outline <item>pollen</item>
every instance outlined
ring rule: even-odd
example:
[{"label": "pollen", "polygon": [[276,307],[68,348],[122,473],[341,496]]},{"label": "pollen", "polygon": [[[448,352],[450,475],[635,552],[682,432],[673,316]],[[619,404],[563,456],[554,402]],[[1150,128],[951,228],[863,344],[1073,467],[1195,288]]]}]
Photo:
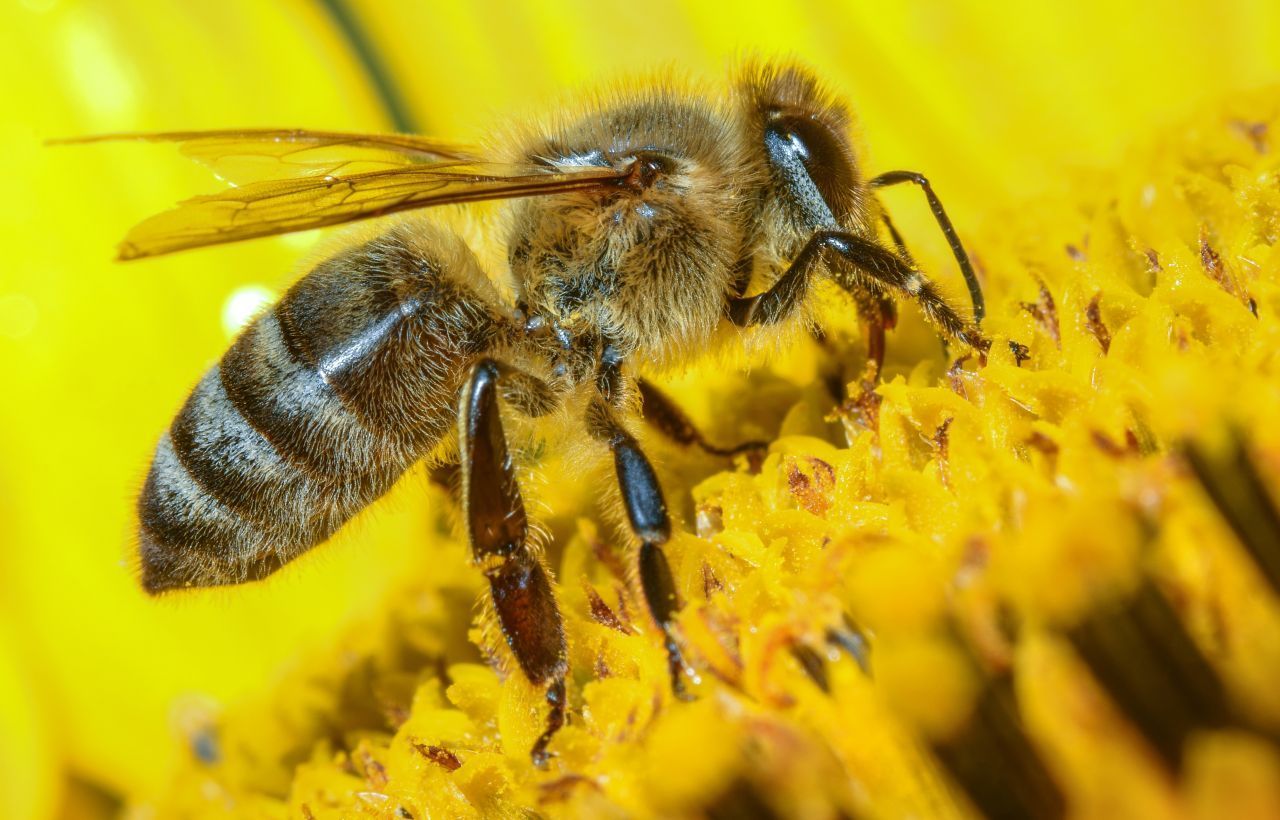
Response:
[{"label": "pollen", "polygon": [[892,360],[880,382],[850,382],[828,416],[798,410],[766,452],[681,484],[663,477],[672,507],[691,511],[666,548],[682,606],[673,633],[683,656],[682,693],[673,692],[667,654],[635,580],[635,547],[584,509],[576,532],[548,555],[568,633],[567,724],[551,739],[544,768],[529,759],[551,706],[505,658],[493,628],[474,616],[483,578],[437,567],[390,600],[383,615],[245,704],[210,718],[192,737],[190,759],[165,793],[134,800],[157,816],[352,817],[954,817],[989,816],[1262,817],[1280,814],[1280,425],[1280,149],[1280,89],[1233,98],[1140,145],[1112,172],[1078,177],[1070,193],[986,216],[989,229],[967,237],[988,301],[985,356],[918,344],[934,358]]}]

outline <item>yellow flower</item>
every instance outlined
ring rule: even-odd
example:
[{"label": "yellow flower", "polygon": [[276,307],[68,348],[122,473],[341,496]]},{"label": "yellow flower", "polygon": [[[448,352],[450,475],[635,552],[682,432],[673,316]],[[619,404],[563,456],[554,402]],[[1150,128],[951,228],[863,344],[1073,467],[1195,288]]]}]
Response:
[{"label": "yellow flower", "polygon": [[[1273,681],[1280,662],[1275,599],[1176,449],[1192,441],[1208,484],[1231,475],[1232,430],[1243,430],[1259,470],[1275,484],[1277,391],[1277,92],[1225,96],[1280,77],[1280,11],[1267,2],[1193,5],[1084,3],[1054,11],[975,5],[825,8],[818,4],[601,4],[513,7],[403,3],[225,3],[194,9],[156,3],[19,0],[0,13],[11,43],[0,55],[10,109],[4,127],[6,265],[0,279],[0,351],[7,399],[0,449],[4,547],[0,552],[0,807],[8,817],[125,798],[166,815],[286,816],[511,814],[669,815],[783,800],[800,814],[953,815],[971,810],[944,781],[958,776],[953,759],[1001,668],[1010,667],[1028,738],[1072,810],[1091,816],[1274,812],[1280,767],[1264,736],[1280,723]],[[583,487],[539,487],[563,551],[555,567],[572,642],[571,722],[555,740],[552,773],[529,765],[542,701],[516,674],[501,681],[466,639],[482,582],[445,524],[449,501],[414,478],[347,532],[262,585],[147,601],[129,570],[134,494],[158,432],[258,298],[285,288],[312,237],[256,242],[124,267],[110,263],[111,247],[136,219],[211,186],[205,175],[156,149],[123,146],[46,150],[44,138],[119,130],[284,124],[380,131],[394,125],[331,10],[348,9],[423,131],[463,139],[545,106],[565,88],[667,64],[713,79],[740,50],[798,53],[855,104],[873,170],[908,167],[930,174],[982,266],[996,345],[988,362],[948,376],[934,340],[906,305],[877,398],[824,419],[833,401],[804,384],[831,364],[829,354],[803,346],[751,378],[695,373],[672,384],[681,403],[723,440],[778,435],[757,475],[653,445],[686,528],[669,550],[685,605],[679,625],[697,682],[692,704],[671,699],[660,643],[633,606],[622,631],[590,617],[593,593],[622,619],[623,584],[596,555],[631,547],[602,527]],[[1230,694],[1233,731],[1194,736],[1176,781],[1087,658],[1099,639],[1089,625],[1127,623],[1133,601],[1168,600]],[[920,202],[894,190],[886,199],[928,269],[950,278],[945,249]],[[872,677],[825,636],[844,612],[872,637]],[[540,468],[545,486],[569,468],[552,460]],[[857,351],[857,332],[846,327],[836,343]],[[1003,343],[1028,345],[1025,363]]]}]

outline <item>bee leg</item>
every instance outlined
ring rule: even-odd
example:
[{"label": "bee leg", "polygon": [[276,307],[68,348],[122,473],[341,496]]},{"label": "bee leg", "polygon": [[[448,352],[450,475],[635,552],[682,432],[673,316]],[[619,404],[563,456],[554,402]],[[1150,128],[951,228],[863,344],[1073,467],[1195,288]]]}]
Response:
[{"label": "bee leg", "polygon": [[894,301],[886,296],[875,293],[865,288],[856,288],[850,291],[857,306],[858,315],[868,334],[867,353],[870,368],[863,376],[863,380],[873,384],[882,371],[887,348],[886,341],[886,332],[896,325],[897,313]]},{"label": "bee leg", "polygon": [[[507,403],[525,416],[534,417],[544,415],[557,407],[561,395],[540,379],[525,372],[497,361],[493,361],[499,372],[498,386],[502,397]],[[461,465],[456,458],[433,464],[429,467],[428,476],[431,483],[448,492],[455,504],[460,503]]]},{"label": "bee leg", "polygon": [[537,417],[545,415],[558,407],[563,393],[556,390],[541,379],[524,371],[501,362],[489,360],[498,369],[499,379],[499,387],[502,398],[522,414],[529,417]]},{"label": "bee leg", "polygon": [[821,261],[833,262],[828,268],[833,279],[846,291],[854,292],[861,287],[883,297],[888,290],[900,292],[914,300],[929,320],[947,335],[971,347],[984,350],[989,344],[974,327],[970,326],[941,296],[933,283],[894,252],[871,240],[844,231],[822,230],[814,234],[795,258],[787,271],[769,290],[754,296],[729,300],[729,317],[736,324],[743,326],[776,323],[790,316],[803,302],[808,293],[811,276]]},{"label": "bee leg", "polygon": [[564,722],[565,700],[564,677],[567,670],[567,650],[563,624],[546,570],[528,545],[528,520],[507,448],[497,401],[499,377],[517,372],[486,358],[473,367],[462,394],[459,428],[464,519],[475,562],[489,579],[493,602],[504,636],[527,679],[536,685],[546,685],[551,712],[547,727],[530,752],[536,765],[544,768],[547,762],[546,745]]},{"label": "bee leg", "polygon": [[[872,188],[880,188],[907,182],[915,183],[923,190],[935,219],[947,240],[964,277],[971,299],[973,308],[974,324],[980,324],[985,315],[985,306],[983,294],[970,260],[940,200],[926,177],[918,172],[904,171],[892,171],[880,175],[869,181]],[[900,250],[906,250],[900,237],[885,214],[884,218]],[[909,259],[904,252],[903,257]]]},{"label": "bee leg", "polygon": [[[868,360],[875,369],[867,375],[873,382],[882,371],[886,352],[886,332],[896,327],[897,317],[896,305],[891,298],[865,291],[856,297],[860,316],[864,325],[868,328]],[[918,267],[902,236],[882,203],[878,202],[881,220],[888,231],[900,257],[913,267]]]},{"label": "bee leg", "polygon": [[641,410],[644,420],[669,439],[683,446],[694,446],[711,455],[731,458],[741,454],[753,455],[762,453],[769,446],[767,441],[749,441],[730,447],[721,447],[711,444],[693,422],[671,398],[650,382],[640,377],[636,381],[641,402]]},{"label": "bee leg", "polygon": [[671,537],[671,525],[662,491],[653,468],[633,436],[622,427],[603,397],[598,397],[588,407],[587,426],[592,435],[608,444],[614,455],[615,468],[630,528],[641,541],[639,556],[640,582],[646,603],[655,621],[663,631],[673,689],[677,697],[686,697],[681,674],[683,660],[674,632],[675,616],[679,609],[679,603],[670,567],[662,547]]},{"label": "bee leg", "polygon": [[823,232],[815,236],[811,243],[824,240],[828,253],[835,256],[837,263],[831,267],[832,278],[847,291],[860,286],[884,298],[886,290],[896,291],[913,300],[927,319],[947,336],[976,349],[985,350],[989,343],[974,324],[965,321],[941,295],[934,283],[900,256],[876,243],[850,234]]},{"label": "bee leg", "polygon": [[877,299],[877,304],[874,311],[867,311],[864,321],[868,328],[868,360],[873,369],[871,378],[877,378],[883,369],[886,352],[886,333],[891,324],[890,317],[893,310],[891,301],[887,299]]}]

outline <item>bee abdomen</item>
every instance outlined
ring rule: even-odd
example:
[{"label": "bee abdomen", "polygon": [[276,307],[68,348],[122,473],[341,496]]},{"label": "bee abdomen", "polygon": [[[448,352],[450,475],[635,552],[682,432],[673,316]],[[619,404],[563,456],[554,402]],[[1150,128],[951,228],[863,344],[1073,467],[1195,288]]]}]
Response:
[{"label": "bee abdomen", "polygon": [[153,593],[180,586],[238,582],[264,576],[284,562],[280,550],[263,548],[261,528],[247,521],[211,493],[191,472],[177,452],[170,434],[166,434],[158,446],[139,504],[141,557],[144,588]]},{"label": "bee abdomen", "polygon": [[232,404],[223,387],[220,366],[215,366],[197,386],[170,428],[169,439],[177,464],[195,486],[231,513],[245,521],[269,525],[275,517],[270,510],[298,506],[310,488],[298,468],[284,460],[271,444]]},{"label": "bee abdomen", "polygon": [[159,445],[139,505],[143,585],[152,593],[175,587],[236,583],[263,577],[332,534],[361,509],[386,492],[408,467],[436,446],[452,424],[454,395],[471,360],[485,347],[494,322],[484,299],[473,291],[477,271],[444,270],[436,257],[394,234],[324,262],[296,284],[273,309],[254,321],[196,387]]}]

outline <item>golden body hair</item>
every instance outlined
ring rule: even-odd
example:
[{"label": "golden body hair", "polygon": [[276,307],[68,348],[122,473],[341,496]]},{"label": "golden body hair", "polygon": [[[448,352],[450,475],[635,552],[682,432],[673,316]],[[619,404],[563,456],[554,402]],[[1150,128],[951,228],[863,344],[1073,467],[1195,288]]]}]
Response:
[{"label": "golden body hair", "polygon": [[[142,137],[182,142],[185,151],[213,165],[236,152],[279,158],[294,177],[246,183],[225,193],[194,199],[135,228],[120,250],[126,258],[335,224],[441,204],[510,199],[489,238],[505,252],[489,261],[507,269],[486,271],[458,234],[418,214],[322,259],[246,330],[197,386],[162,439],[138,503],[142,581],[148,591],[236,583],[261,578],[325,539],[383,494],[414,464],[441,450],[458,454],[464,520],[475,563],[489,581],[493,615],[524,676],[545,688],[551,716],[531,755],[539,765],[564,718],[567,647],[553,582],[537,551],[507,446],[499,404],[530,417],[571,409],[592,445],[611,450],[626,523],[638,543],[635,574],[654,623],[664,631],[673,684],[678,691],[682,666],[673,624],[680,605],[664,551],[672,526],[656,473],[626,423],[637,408],[667,437],[724,456],[743,449],[710,447],[682,413],[632,371],[689,364],[728,337],[725,328],[768,330],[805,321],[815,281],[827,276],[849,295],[869,329],[871,361],[877,362],[894,315],[890,294],[908,296],[943,333],[964,345],[986,349],[975,324],[962,319],[915,267],[872,190],[880,184],[920,184],[969,282],[978,320],[982,298],[967,258],[925,177],[906,171],[864,180],[850,140],[850,114],[801,68],[764,64],[744,68],[723,95],[697,92],[667,80],[599,96],[577,113],[513,135],[485,153],[415,137],[272,130],[175,133]],[[897,248],[883,246],[876,232],[883,221]]]},{"label": "golden body hair", "polygon": [[798,68],[758,66],[743,71],[726,102],[702,97],[667,81],[599,100],[577,119],[529,131],[501,152],[554,171],[644,159],[638,184],[525,198],[510,203],[505,244],[517,301],[504,301],[458,238],[423,218],[406,219],[384,235],[321,262],[245,332],[195,389],[159,446],[139,502],[143,581],[148,590],[233,583],[259,578],[330,535],[439,444],[455,420],[455,397],[472,362],[495,353],[554,384],[560,396],[591,385],[604,347],[617,359],[661,366],[683,363],[707,349],[725,315],[726,300],[740,295],[755,270],[766,285],[801,248],[815,227],[805,204],[789,194],[761,150],[769,119],[782,114],[821,129],[833,176],[821,181],[835,225],[871,237],[875,215],[847,138],[849,115]]}]

